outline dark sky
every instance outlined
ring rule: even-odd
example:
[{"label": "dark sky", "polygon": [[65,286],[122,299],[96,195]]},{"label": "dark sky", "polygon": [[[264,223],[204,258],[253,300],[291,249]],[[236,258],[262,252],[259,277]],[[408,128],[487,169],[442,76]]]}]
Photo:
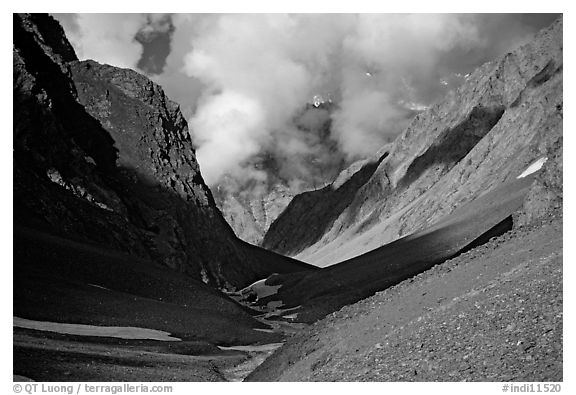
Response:
[{"label": "dark sky", "polygon": [[143,50],[142,55],[137,64],[137,67],[149,74],[156,75],[161,74],[166,63],[166,59],[170,52],[170,47],[171,37],[174,31],[174,27],[169,16],[167,19],[170,27],[168,31],[153,31],[147,34],[140,32],[135,37],[136,41],[142,44]]}]

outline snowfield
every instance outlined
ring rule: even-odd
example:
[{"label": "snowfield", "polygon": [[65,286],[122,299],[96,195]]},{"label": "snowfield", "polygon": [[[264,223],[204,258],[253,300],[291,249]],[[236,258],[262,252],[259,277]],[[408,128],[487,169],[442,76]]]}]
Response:
[{"label": "snowfield", "polygon": [[536,161],[526,168],[527,169],[516,178],[518,179],[523,178],[540,170],[547,160],[549,158],[545,157],[541,157]]},{"label": "snowfield", "polygon": [[224,350],[233,350],[247,352],[266,352],[275,350],[283,345],[285,343],[269,343],[271,344],[257,345],[248,345],[232,346],[226,347],[222,346],[218,346],[219,349]]},{"label": "snowfield", "polygon": [[246,287],[240,291],[240,294],[245,295],[252,294],[252,293],[256,295],[258,299],[273,295],[277,293],[281,286],[281,285],[274,286],[266,285],[265,283],[267,279],[261,279]]},{"label": "snowfield", "polygon": [[181,341],[181,339],[170,336],[170,333],[163,331],[145,328],[133,327],[116,327],[61,323],[41,321],[30,320],[18,317],[13,317],[13,326],[15,327],[66,334],[84,336],[111,337],[125,339],[153,340],[166,341]]}]

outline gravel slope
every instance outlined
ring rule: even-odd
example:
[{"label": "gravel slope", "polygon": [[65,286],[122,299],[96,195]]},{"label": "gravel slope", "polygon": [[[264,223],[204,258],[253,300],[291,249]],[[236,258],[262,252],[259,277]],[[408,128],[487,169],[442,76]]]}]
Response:
[{"label": "gravel slope", "polygon": [[523,200],[533,181],[532,175],[487,192],[481,197],[460,207],[451,214],[426,229],[351,259],[314,272],[307,272],[294,282],[294,278],[298,273],[291,276],[277,276],[274,281],[282,286],[276,294],[262,299],[261,304],[279,300],[287,307],[303,306],[298,311],[298,321],[311,323],[344,306],[349,305],[399,283],[461,253],[487,241],[491,237],[502,234],[513,227],[511,217],[522,205]]},{"label": "gravel slope", "polygon": [[353,305],[345,307],[313,325],[290,340],[252,373],[246,380],[315,381],[562,381],[562,337],[563,316],[562,307],[562,219],[552,218],[543,223],[514,230],[484,245]]}]

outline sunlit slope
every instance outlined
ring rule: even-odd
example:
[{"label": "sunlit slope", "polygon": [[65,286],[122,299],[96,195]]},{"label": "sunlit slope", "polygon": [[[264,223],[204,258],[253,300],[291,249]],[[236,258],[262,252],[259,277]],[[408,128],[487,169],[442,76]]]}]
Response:
[{"label": "sunlit slope", "polygon": [[[454,256],[468,247],[487,241],[489,237],[503,233],[512,227],[512,215],[522,206],[523,200],[531,185],[534,176],[532,175],[505,184],[498,188],[461,207],[450,215],[425,230],[405,237],[369,252],[310,274],[286,276],[284,280],[285,285],[276,294],[263,301],[281,300],[286,307],[302,305],[297,320],[312,321],[347,304],[355,302],[428,269],[434,265]],[[283,283],[278,278],[274,283]]]},{"label": "sunlit slope", "polygon": [[[461,86],[415,117],[401,135],[365,163],[359,170],[353,168],[345,178],[325,188],[297,196],[273,224],[265,237],[263,246],[321,267],[341,262],[427,228],[483,194],[513,180],[539,158],[561,155],[563,120],[563,61],[562,18],[540,32],[533,40],[500,58],[483,65],[473,72]],[[550,201],[558,200],[559,192],[550,193]]]}]

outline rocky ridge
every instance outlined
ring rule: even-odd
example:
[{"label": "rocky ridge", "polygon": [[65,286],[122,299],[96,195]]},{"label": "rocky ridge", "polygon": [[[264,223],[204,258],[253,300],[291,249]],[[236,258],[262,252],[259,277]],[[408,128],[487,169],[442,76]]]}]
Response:
[{"label": "rocky ridge", "polygon": [[[532,214],[522,214],[523,221],[527,221],[561,205],[562,113],[562,19],[537,34],[534,40],[498,60],[487,63],[472,73],[463,85],[426,111],[416,116],[410,125],[392,144],[386,158],[376,157],[355,174],[360,173],[382,159],[371,176],[344,192],[344,187],[353,183],[354,176],[344,183],[296,197],[270,228],[263,241],[264,247],[323,266],[350,258],[430,226],[459,207],[503,183],[514,179],[533,162],[543,157],[549,158],[543,171],[556,176],[536,182],[525,205]],[[329,195],[346,194],[347,205],[323,205]]]}]

